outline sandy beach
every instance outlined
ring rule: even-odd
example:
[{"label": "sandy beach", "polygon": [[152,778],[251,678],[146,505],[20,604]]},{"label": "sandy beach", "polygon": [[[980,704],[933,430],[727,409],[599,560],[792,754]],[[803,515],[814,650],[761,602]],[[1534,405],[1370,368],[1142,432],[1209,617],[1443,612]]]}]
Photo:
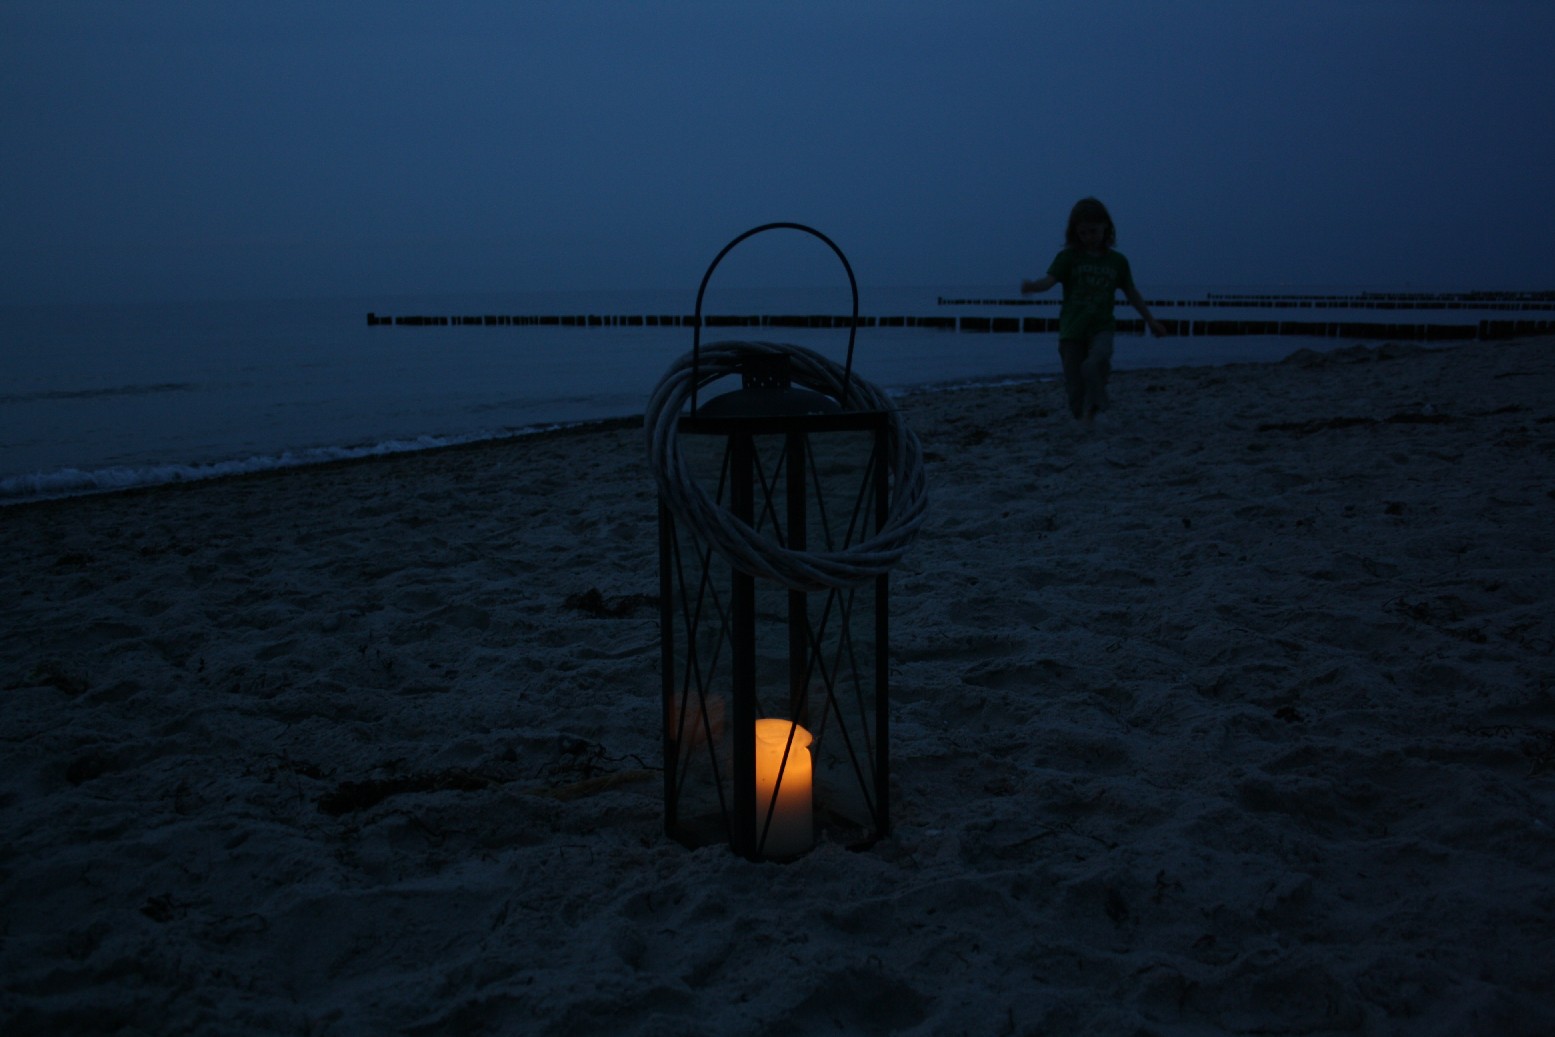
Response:
[{"label": "sandy beach", "polygon": [[1276,364],[1118,372],[1111,409],[1089,433],[1069,419],[1053,382],[909,397],[901,408],[928,455],[931,508],[926,528],[892,581],[893,833],[863,853],[824,843],[793,864],[753,864],[718,847],[689,851],[663,835],[655,499],[640,427],[631,423],[486,445],[0,510],[0,1032],[7,1034],[917,1034],[1332,1034],[1549,1035],[1555,1018],[1555,339],[1446,347],[1350,347]]}]

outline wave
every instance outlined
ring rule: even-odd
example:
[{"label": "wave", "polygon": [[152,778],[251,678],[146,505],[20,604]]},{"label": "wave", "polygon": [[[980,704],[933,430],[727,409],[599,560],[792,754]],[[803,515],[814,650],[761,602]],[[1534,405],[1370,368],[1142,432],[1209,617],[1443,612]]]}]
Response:
[{"label": "wave", "polygon": [[196,383],[176,383],[171,382],[142,385],[133,385],[88,389],[66,389],[46,390],[28,393],[0,394],[0,404],[10,404],[79,399],[95,399],[124,396],[146,396],[164,393],[196,391],[202,387]]},{"label": "wave", "polygon": [[887,388],[887,395],[897,399],[926,394],[951,393],[962,391],[989,388],[1008,388],[1052,382],[1059,376],[1053,373],[1034,372],[995,374],[957,379],[928,381]]},{"label": "wave", "polygon": [[327,446],[283,451],[276,454],[209,462],[110,466],[92,469],[69,468],[0,478],[0,507],[174,484],[194,482],[330,463],[425,451],[491,441],[610,426],[642,420],[637,418],[612,418],[553,423],[451,436],[426,435],[393,439],[356,446]]}]

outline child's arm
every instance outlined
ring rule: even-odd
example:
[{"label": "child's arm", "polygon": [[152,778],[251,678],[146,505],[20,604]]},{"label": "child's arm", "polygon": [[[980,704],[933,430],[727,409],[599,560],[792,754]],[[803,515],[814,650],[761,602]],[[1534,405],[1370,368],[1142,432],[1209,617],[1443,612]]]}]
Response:
[{"label": "child's arm", "polygon": [[1045,292],[1057,283],[1057,279],[1050,274],[1038,280],[1022,280],[1021,289],[1022,294],[1029,294]]},{"label": "child's arm", "polygon": [[1166,328],[1151,315],[1144,299],[1132,284],[1124,289],[1124,294],[1128,301],[1136,310],[1149,327],[1153,335],[1160,338],[1166,334]]}]

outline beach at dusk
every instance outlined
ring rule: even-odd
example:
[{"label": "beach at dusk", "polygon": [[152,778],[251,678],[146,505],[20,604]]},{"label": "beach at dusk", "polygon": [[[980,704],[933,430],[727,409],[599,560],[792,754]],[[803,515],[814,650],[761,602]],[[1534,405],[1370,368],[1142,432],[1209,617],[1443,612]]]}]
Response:
[{"label": "beach at dusk", "polygon": [[1555,1032],[1555,138],[1555,5],[1545,0],[1204,0],[1050,4],[981,0],[618,3],[5,0],[0,13],[0,901],[0,1037],[511,1037],[1268,1037],[1548,1037]]},{"label": "beach at dusk", "polygon": [[1549,1034],[1555,1024],[1555,624],[1551,610],[1555,513],[1555,339],[1432,347],[1393,342],[1301,351],[1282,362],[1115,372],[1111,408],[1088,431],[1070,418],[1054,381],[903,396],[899,412],[923,445],[931,505],[922,532],[891,580],[891,832],[859,852],[825,840],[792,863],[752,863],[719,845],[690,850],[664,835],[656,497],[640,423],[627,421],[415,453],[16,506],[0,511],[1,691],[0,1012],[7,1034],[153,1033],[912,1034]]}]

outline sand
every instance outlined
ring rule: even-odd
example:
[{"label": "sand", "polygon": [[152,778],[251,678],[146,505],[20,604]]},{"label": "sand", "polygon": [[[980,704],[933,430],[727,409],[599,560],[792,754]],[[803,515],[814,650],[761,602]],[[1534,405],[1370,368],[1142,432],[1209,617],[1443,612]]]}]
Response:
[{"label": "sand", "polygon": [[928,451],[932,514],[893,582],[893,833],[867,852],[824,843],[794,864],[751,863],[718,846],[689,851],[662,834],[654,501],[639,429],[625,427],[0,510],[0,1033],[20,1034],[1551,1034],[1555,1020],[1555,339],[1433,349],[1357,347],[1274,365],[1121,372],[1096,430],[1078,429],[1052,382],[909,398],[902,409]]}]

